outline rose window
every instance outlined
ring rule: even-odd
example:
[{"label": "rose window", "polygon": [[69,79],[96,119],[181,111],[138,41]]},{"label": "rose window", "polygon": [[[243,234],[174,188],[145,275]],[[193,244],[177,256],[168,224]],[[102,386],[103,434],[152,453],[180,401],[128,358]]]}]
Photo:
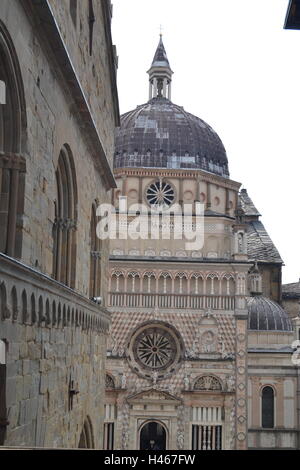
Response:
[{"label": "rose window", "polygon": [[165,331],[158,328],[154,328],[143,332],[137,338],[135,347],[138,360],[145,366],[150,368],[157,369],[167,366],[173,359],[176,349],[174,339]]},{"label": "rose window", "polygon": [[146,198],[149,204],[159,209],[163,209],[169,207],[174,201],[175,197],[175,193],[173,187],[168,183],[161,180],[151,184],[146,191]]},{"label": "rose window", "polygon": [[127,357],[130,365],[134,371],[147,378],[151,378],[153,373],[157,373],[158,380],[175,370],[182,359],[183,346],[180,334],[170,326],[163,323],[154,321],[137,329],[133,334],[128,344]]}]

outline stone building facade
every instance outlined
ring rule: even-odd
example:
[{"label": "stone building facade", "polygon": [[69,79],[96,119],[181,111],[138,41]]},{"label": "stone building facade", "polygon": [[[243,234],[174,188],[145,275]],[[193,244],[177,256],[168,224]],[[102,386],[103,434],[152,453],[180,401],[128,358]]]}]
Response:
[{"label": "stone building facade", "polygon": [[[121,235],[138,218],[136,237],[117,236],[111,243],[110,270],[108,305],[112,318],[107,355],[107,362],[104,445],[108,449],[196,449],[299,448],[299,392],[298,368],[292,361],[292,344],[296,334],[288,316],[281,306],[281,275],[282,259],[260,220],[261,216],[245,189],[241,189],[241,184],[230,179],[226,152],[220,139],[210,126],[171,101],[172,72],[161,37],[149,74],[149,101],[121,117],[121,128],[117,131],[114,170],[117,185],[112,198]],[[198,230],[196,216],[199,206],[204,209],[204,240],[201,246],[190,248],[186,238],[178,239],[172,235],[185,204],[189,204],[189,227]],[[150,234],[149,215],[155,214],[156,237]],[[170,229],[171,235],[163,237],[166,226]]]},{"label": "stone building facade", "polygon": [[118,98],[116,88],[116,54],[111,38],[111,20],[112,8],[109,0],[90,0],[85,2],[74,0],[2,0],[0,7],[0,289],[1,308],[0,315],[0,446],[102,447],[104,374],[106,337],[111,317],[106,309],[107,285],[108,242],[96,238],[96,206],[110,200],[110,190],[115,184],[112,169],[115,127],[119,124]]}]

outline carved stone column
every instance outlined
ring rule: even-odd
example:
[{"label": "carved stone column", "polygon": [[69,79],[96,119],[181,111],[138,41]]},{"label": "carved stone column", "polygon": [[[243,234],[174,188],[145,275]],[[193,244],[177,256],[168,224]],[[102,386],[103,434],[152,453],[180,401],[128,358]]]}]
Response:
[{"label": "carved stone column", "polygon": [[236,433],[235,446],[237,450],[247,450],[248,419],[247,402],[248,397],[247,390],[248,377],[247,368],[247,335],[248,313],[246,309],[246,301],[244,296],[236,296],[236,302],[237,308],[235,312],[236,326],[236,396],[235,419],[235,427]]}]

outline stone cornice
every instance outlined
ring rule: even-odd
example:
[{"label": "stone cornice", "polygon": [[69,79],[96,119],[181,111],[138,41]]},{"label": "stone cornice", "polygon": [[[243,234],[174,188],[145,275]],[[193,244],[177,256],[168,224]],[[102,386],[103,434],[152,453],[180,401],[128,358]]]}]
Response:
[{"label": "stone cornice", "polygon": [[159,263],[165,266],[169,264],[177,263],[181,266],[183,265],[198,264],[202,266],[214,264],[217,268],[218,265],[222,266],[225,265],[235,266],[236,265],[241,266],[245,266],[247,269],[254,263],[250,262],[240,261],[224,259],[225,260],[217,259],[206,259],[170,257],[166,258],[157,257],[135,256],[137,257],[122,255],[110,255],[110,263],[119,262],[123,262],[127,263],[129,262],[145,264],[145,262],[155,263]]},{"label": "stone cornice", "polygon": [[223,187],[227,189],[231,189],[235,191],[238,191],[241,185],[241,183],[201,170],[197,169],[193,170],[187,169],[176,169],[154,168],[119,168],[114,170],[115,177],[129,176],[138,177],[155,177],[160,176],[172,178],[193,179],[201,182],[201,181],[215,184]]},{"label": "stone cornice", "polygon": [[[97,319],[100,325],[100,331],[107,333],[110,325],[110,314],[108,310],[96,304],[76,291],[46,275],[18,261],[3,254],[0,254],[0,283],[7,282],[16,286],[20,283],[23,289],[28,287],[28,292],[40,292],[41,296],[57,300],[57,305],[65,303],[67,305],[92,316]],[[30,298],[28,295],[28,302]]]}]

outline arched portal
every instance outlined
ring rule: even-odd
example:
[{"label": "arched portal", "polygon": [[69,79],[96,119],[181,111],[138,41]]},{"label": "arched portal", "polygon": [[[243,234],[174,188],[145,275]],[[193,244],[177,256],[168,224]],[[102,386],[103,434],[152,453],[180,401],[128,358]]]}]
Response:
[{"label": "arched portal", "polygon": [[84,423],[84,424],[80,437],[78,448],[90,449],[94,449],[95,448],[94,441],[92,425],[91,421],[89,417],[87,417]]},{"label": "arched portal", "polygon": [[142,428],[140,432],[140,450],[166,450],[166,431],[164,427],[160,423],[153,421],[154,422],[149,422],[145,424]]}]

